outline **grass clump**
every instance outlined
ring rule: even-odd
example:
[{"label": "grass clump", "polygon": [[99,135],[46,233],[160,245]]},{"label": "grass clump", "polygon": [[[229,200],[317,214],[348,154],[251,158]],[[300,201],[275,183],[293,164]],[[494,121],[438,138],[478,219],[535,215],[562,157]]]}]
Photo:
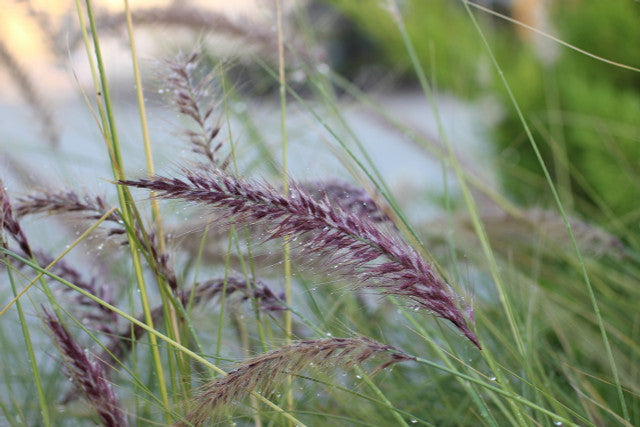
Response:
[{"label": "grass clump", "polygon": [[[506,26],[489,35],[490,21],[477,20],[466,3],[426,2],[371,2],[364,12],[345,2],[330,2],[351,17],[366,12],[361,25],[371,31],[378,27],[387,32],[391,62],[400,57],[405,84],[414,72],[437,117],[438,137],[432,137],[369,94],[314,60],[325,45],[316,39],[313,9],[278,10],[276,31],[250,30],[221,14],[173,7],[93,13],[91,1],[79,6],[78,36],[90,54],[97,97],[89,100],[111,170],[105,196],[73,185],[44,185],[24,191],[0,189],[0,223],[6,296],[0,315],[3,378],[0,409],[8,424],[83,425],[159,424],[164,425],[316,425],[329,422],[354,425],[635,425],[640,420],[639,319],[636,312],[640,266],[634,238],[619,232],[629,226],[610,196],[598,199],[611,224],[595,221],[560,178],[561,169],[548,169],[570,151],[549,150],[535,159],[547,174],[545,198],[554,199],[558,207],[524,205],[508,191],[485,178],[487,169],[508,167],[509,160],[497,155],[486,165],[455,144],[442,122],[433,80],[468,94],[494,89],[466,72],[446,82],[445,75],[493,60],[499,76],[503,74]],[[243,41],[250,53],[228,68],[204,40],[198,53],[177,55],[156,64],[161,97],[143,93],[133,29],[157,22],[201,30],[211,19],[225,37]],[[370,117],[442,167],[442,188],[434,198],[413,177],[417,190],[391,183],[369,154],[372,147],[354,131],[347,107],[354,102]],[[127,27],[144,142],[132,148],[123,129],[101,49],[106,37]],[[353,178],[300,176],[295,163],[308,161],[286,153],[314,129]],[[277,126],[253,111],[255,100],[231,88],[236,70],[247,61],[281,93],[264,92],[259,102],[280,105]],[[161,99],[178,114],[183,125],[169,136],[171,152],[163,152],[146,106]],[[431,37],[423,37],[417,21],[427,11],[434,26],[447,17],[460,38],[456,40],[439,25]],[[505,81],[517,112],[535,90]],[[558,70],[558,95],[567,89],[589,99],[588,91]],[[519,131],[529,134],[531,149],[537,149],[536,121],[519,114]],[[520,171],[511,184],[526,194],[529,175]],[[621,158],[608,164],[610,172],[634,170]],[[129,164],[143,147],[147,172]],[[534,72],[514,57],[514,68]],[[11,333],[17,323],[22,336]],[[419,213],[403,208],[409,202]]]}]

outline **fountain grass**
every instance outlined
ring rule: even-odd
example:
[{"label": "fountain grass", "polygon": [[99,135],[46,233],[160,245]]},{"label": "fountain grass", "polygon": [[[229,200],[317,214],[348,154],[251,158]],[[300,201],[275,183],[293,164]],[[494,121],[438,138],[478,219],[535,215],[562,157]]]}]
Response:
[{"label": "fountain grass", "polygon": [[[313,27],[302,12],[287,19],[299,21],[295,43],[282,25],[283,11],[278,9],[277,33],[246,29],[222,16],[167,9],[132,13],[127,2],[116,23],[96,16],[90,0],[77,5],[79,26],[93,71],[96,97],[85,96],[94,109],[112,171],[108,195],[96,195],[85,189],[51,185],[24,194],[0,187],[0,224],[5,304],[0,313],[1,382],[0,411],[8,425],[119,425],[134,424],[189,425],[343,425],[634,425],[640,423],[640,318],[638,314],[640,257],[626,237],[576,214],[563,199],[567,189],[553,181],[542,158],[538,155],[554,206],[521,206],[476,174],[474,159],[455,149],[440,120],[435,93],[404,24],[404,11],[393,1],[385,2],[387,16],[403,42],[412,68],[440,123],[435,141],[404,123],[401,112],[387,110],[360,88],[318,66],[299,41],[314,42]],[[137,15],[148,26],[152,15],[185,27],[185,16],[202,28],[204,16],[214,16],[227,32],[270,53],[253,58],[280,91],[272,100],[281,110],[281,144],[275,149],[266,144],[261,124],[244,111],[236,114],[248,141],[231,136],[231,102],[241,96],[229,89],[225,66],[211,67],[202,53],[182,54],[156,64],[167,102],[184,120],[184,129],[176,133],[188,152],[178,168],[156,172],[150,127],[134,36]],[[343,114],[337,87],[378,120],[441,162],[444,184],[442,200],[411,194],[422,207],[440,203],[440,213],[422,222],[411,221],[403,209],[403,197],[379,170]],[[101,47],[105,31],[125,26],[132,59],[147,170],[131,172],[121,142]],[[302,110],[332,137],[331,147],[354,177],[353,181],[291,179],[288,166],[287,147],[297,141],[287,130],[291,104]],[[498,74],[502,75],[483,28],[467,4],[461,3]],[[288,61],[296,61],[307,75],[304,95],[288,80]],[[44,224],[62,247],[29,230],[33,221]],[[30,104],[39,104],[31,79],[20,78]],[[67,255],[76,246],[85,247],[84,264]],[[34,108],[44,123],[51,123],[50,109]],[[520,114],[522,127],[536,149],[526,116]],[[257,166],[236,156],[248,154],[265,160]],[[528,176],[514,176],[525,187]],[[88,230],[75,237],[74,228]]]}]

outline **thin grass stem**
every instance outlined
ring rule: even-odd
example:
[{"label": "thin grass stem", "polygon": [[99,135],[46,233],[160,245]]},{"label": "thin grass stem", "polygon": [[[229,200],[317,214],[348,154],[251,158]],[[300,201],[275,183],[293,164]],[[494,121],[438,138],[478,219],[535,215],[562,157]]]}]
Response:
[{"label": "thin grass stem", "polygon": [[[106,72],[103,61],[100,47],[99,38],[92,6],[91,0],[85,0],[93,39],[94,51],[97,60],[98,74],[100,78],[100,88],[95,88],[104,101],[107,123],[103,123],[103,128],[109,129],[109,137],[105,141],[113,155],[111,163],[115,179],[124,179],[124,171],[110,94],[106,78]],[[140,295],[147,322],[152,329],[153,324],[140,256],[134,233],[131,227],[133,223],[131,210],[136,208],[127,188],[117,185],[117,190],[121,208],[122,217],[126,227],[129,238],[129,247],[136,278],[140,291]],[[164,377],[164,373],[155,335],[150,335],[149,339],[152,347],[153,361],[160,391],[166,410],[170,407],[168,394]]]},{"label": "thin grass stem", "polygon": [[[124,0],[124,6],[126,18],[127,30],[129,38],[129,48],[131,53],[136,92],[142,135],[147,171],[150,175],[154,173],[154,165],[148,126],[145,102],[144,97],[142,80],[141,78],[130,7],[128,0]],[[170,292],[168,283],[161,274],[157,274],[158,285],[164,287],[167,292],[161,292],[163,304],[166,308],[167,314],[165,318],[167,325],[167,329],[177,341],[181,341],[177,317],[176,312],[172,304],[170,304],[166,296],[168,292]],[[165,242],[162,225],[162,220],[159,205],[159,201],[153,197],[155,193],[151,192],[151,207],[159,253],[165,253]],[[180,372],[186,369],[185,362],[182,358],[182,354],[175,354]],[[170,377],[174,387],[176,386],[175,381],[176,375],[172,374]],[[169,359],[171,373],[174,368],[171,356]]]},{"label": "thin grass stem", "polygon": [[[476,204],[465,181],[464,175],[443,126],[442,121],[429,84],[410,37],[407,31],[395,0],[390,0],[390,13],[395,20],[399,31],[410,58],[413,68],[416,73],[423,91],[433,108],[439,132],[447,148],[450,163],[454,169],[467,207],[469,211],[474,229],[481,243],[482,248],[489,265],[490,272],[498,290],[498,294],[520,354],[522,357],[525,353],[524,345],[518,329],[511,305],[506,295],[495,257],[490,245],[487,235],[479,215]],[[491,355],[488,349],[483,352],[483,356],[500,382],[510,389],[508,383]],[[520,425],[525,426],[526,422],[521,410],[510,400],[511,406]]]},{"label": "thin grass stem", "polygon": [[[20,321],[21,329],[25,344],[33,378],[37,392],[43,424],[47,427],[51,426],[51,421],[50,408],[43,385],[35,354],[34,348],[26,318],[22,309],[16,289],[16,285],[14,279],[11,269],[11,264],[6,261],[7,255],[3,254],[2,258],[7,268],[7,274],[9,279]],[[6,307],[0,315],[6,311]],[[0,249],[4,249],[1,245]]]},{"label": "thin grass stem", "polygon": [[[278,76],[280,100],[281,124],[282,152],[282,176],[283,192],[286,198],[289,196],[288,162],[287,153],[286,106],[286,86],[285,71],[284,48],[284,40],[282,16],[282,0],[276,0],[277,31],[278,43],[278,67],[279,71]],[[284,236],[283,250],[284,266],[285,294],[285,300],[287,305],[291,305],[291,262],[290,257],[291,249],[289,240],[289,236]],[[288,310],[285,314],[285,326],[286,342],[291,344],[292,336],[292,319],[291,314]],[[289,375],[287,382],[289,384],[287,396],[287,406],[289,410],[293,410],[294,403],[293,400],[292,379]]]}]

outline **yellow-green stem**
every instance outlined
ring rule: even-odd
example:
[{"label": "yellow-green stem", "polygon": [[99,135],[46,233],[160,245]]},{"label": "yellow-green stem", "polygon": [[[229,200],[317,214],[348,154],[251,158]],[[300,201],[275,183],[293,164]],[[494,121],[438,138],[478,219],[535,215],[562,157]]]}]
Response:
[{"label": "yellow-green stem", "polygon": [[[289,193],[287,155],[286,109],[286,89],[283,34],[282,11],[282,0],[276,0],[277,29],[278,37],[279,88],[281,111],[282,156],[282,170],[283,192],[287,197]],[[289,240],[285,235],[284,242],[283,255],[284,259],[285,299],[287,305],[291,305],[291,275],[290,244]],[[292,319],[290,311],[285,311],[285,324],[286,342],[290,343],[292,339]],[[289,390],[287,394],[287,405],[289,410],[293,410],[293,391],[291,386],[292,378],[288,376]]]},{"label": "yellow-green stem", "polygon": [[[133,68],[140,121],[146,162],[147,172],[150,176],[154,174],[154,165],[149,134],[143,88],[140,72],[133,28],[131,12],[128,0],[124,0],[125,11]],[[178,321],[175,308],[168,300],[167,295],[171,292],[165,279],[161,274],[157,274],[158,285],[164,287],[166,292],[160,292],[167,316],[165,316],[168,331],[170,331],[170,335],[178,341],[181,341]],[[155,193],[151,191],[151,203],[152,215],[155,225],[155,231],[158,243],[158,249],[161,253],[165,253],[165,242],[163,232],[161,215],[159,207],[159,201],[154,197]],[[179,368],[181,371],[185,369],[185,362],[180,353],[176,354]],[[171,380],[175,390],[175,375],[171,375]],[[173,367],[171,356],[169,361],[172,369]]]},{"label": "yellow-green stem", "polygon": [[37,392],[42,418],[43,425],[47,427],[51,426],[51,418],[49,412],[49,408],[41,379],[31,338],[26,318],[16,292],[16,288],[12,272],[12,267],[4,259],[6,257],[6,253],[3,257],[3,261],[8,264],[6,267],[13,294],[15,298],[16,308],[18,312],[23,336],[25,343],[33,377]]},{"label": "yellow-green stem", "polygon": [[[105,140],[110,152],[112,161],[111,163],[114,175],[117,180],[125,179],[122,161],[109,89],[106,78],[106,72],[103,61],[100,47],[98,33],[92,8],[91,0],[85,0],[93,41],[100,82],[100,87],[96,88],[97,93],[103,97],[107,123],[102,124],[104,129],[109,129],[109,138]],[[131,211],[135,206],[127,189],[122,186],[117,186],[118,195],[121,208],[122,218],[126,226],[131,256],[134,270],[139,289],[146,322],[153,329],[153,323],[138,246],[135,238]],[[155,335],[149,335],[155,370],[162,398],[166,408],[169,409],[169,402],[161,360]]]}]

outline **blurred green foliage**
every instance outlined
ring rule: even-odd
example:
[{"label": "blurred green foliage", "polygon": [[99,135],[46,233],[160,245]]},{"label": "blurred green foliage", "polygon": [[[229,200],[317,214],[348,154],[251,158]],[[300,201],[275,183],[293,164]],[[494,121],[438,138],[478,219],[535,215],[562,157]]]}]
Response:
[{"label": "blurred green foliage", "polygon": [[[434,79],[448,89],[460,94],[477,95],[483,85],[478,61],[481,53],[481,48],[476,31],[469,22],[459,4],[455,2],[443,0],[403,2],[402,11],[403,19],[421,61],[427,68],[435,71]],[[400,74],[401,79],[414,79],[415,75],[396,23],[391,17],[388,9],[382,7],[380,0],[364,0],[355,2],[348,0],[330,0],[329,3],[351,20],[355,30],[345,34],[351,38],[357,30],[367,36],[358,38],[367,40],[367,44],[358,46],[352,45],[353,54],[362,55],[355,51],[359,48],[366,48],[369,61],[387,67]],[[338,69],[350,68],[338,62]],[[341,56],[339,60],[349,60],[348,56]],[[340,41],[349,43],[349,39]]]},{"label": "blurred green foliage", "polygon": [[[558,181],[561,189],[575,198],[577,208],[592,215],[595,207],[620,216],[636,212],[640,190],[640,73],[623,69],[587,56],[531,33],[518,32],[514,25],[474,9],[476,15],[521,108],[554,178],[564,175],[567,179]],[[493,140],[497,148],[504,187],[522,203],[539,203],[550,195],[539,165],[519,119],[496,72],[489,68],[486,51],[461,2],[446,0],[409,0],[399,3],[404,22],[426,70],[432,70],[431,79],[440,88],[465,98],[473,98],[481,95],[498,94],[506,112],[496,127]],[[553,35],[590,53],[624,64],[640,67],[640,3],[632,0],[609,2],[556,0],[548,3],[547,12]],[[383,57],[375,59],[409,79],[413,72],[396,23],[379,0],[358,1],[330,0],[331,4],[353,21],[355,26],[372,40]],[[550,50],[557,50],[554,60],[547,59]]]}]

